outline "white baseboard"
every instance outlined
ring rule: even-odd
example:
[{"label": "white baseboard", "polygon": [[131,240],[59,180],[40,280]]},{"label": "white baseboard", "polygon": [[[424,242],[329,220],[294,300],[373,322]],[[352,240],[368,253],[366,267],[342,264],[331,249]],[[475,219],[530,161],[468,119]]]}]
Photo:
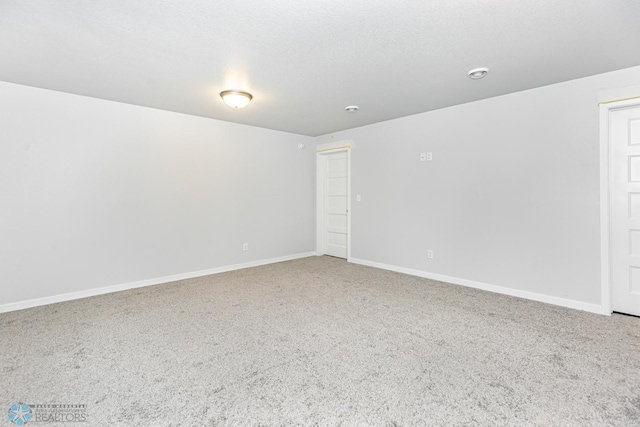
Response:
[{"label": "white baseboard", "polygon": [[605,315],[612,315],[605,311],[601,305],[594,304],[525,291],[464,279],[427,272],[360,259],[350,258],[348,262],[402,273],[439,281],[507,295],[570,308]]},{"label": "white baseboard", "polygon": [[226,266],[186,273],[178,274],[133,282],[97,288],[57,295],[17,302],[0,305],[0,313],[13,311],[83,298],[127,290],[137,288],[156,285],[166,283],[203,276],[253,267],[313,256],[317,253],[313,252],[306,252],[292,255]]}]

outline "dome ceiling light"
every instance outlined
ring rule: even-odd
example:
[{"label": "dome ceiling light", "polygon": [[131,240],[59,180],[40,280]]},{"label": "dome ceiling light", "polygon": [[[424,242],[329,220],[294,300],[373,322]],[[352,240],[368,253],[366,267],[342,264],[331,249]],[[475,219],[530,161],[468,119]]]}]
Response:
[{"label": "dome ceiling light", "polygon": [[476,68],[469,71],[468,72],[468,77],[474,80],[482,79],[483,78],[488,74],[489,70],[488,68],[484,67],[479,67],[481,68]]},{"label": "dome ceiling light", "polygon": [[221,91],[220,95],[224,102],[230,107],[234,109],[240,109],[246,107],[252,99],[252,95],[246,92],[231,90],[226,90],[222,92]]}]

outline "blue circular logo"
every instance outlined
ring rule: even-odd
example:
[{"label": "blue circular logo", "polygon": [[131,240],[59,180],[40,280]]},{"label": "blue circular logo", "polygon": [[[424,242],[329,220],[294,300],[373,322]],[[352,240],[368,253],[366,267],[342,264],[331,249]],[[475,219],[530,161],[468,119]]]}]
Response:
[{"label": "blue circular logo", "polygon": [[10,421],[19,426],[22,426],[32,419],[33,417],[30,406],[23,403],[11,404],[8,414],[8,417]]}]

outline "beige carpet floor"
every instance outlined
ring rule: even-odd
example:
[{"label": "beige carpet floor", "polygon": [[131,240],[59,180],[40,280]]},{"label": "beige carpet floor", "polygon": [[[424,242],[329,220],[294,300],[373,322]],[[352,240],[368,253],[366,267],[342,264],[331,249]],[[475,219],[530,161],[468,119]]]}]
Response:
[{"label": "beige carpet floor", "polygon": [[[346,263],[330,257],[314,257],[8,313],[0,314],[0,410],[7,411],[12,403],[86,403],[87,425],[96,426],[439,426],[500,425],[525,426],[640,425],[640,319],[619,315],[606,317]],[[0,426],[13,426],[4,414]],[[36,423],[32,425],[68,425],[59,423]]]}]

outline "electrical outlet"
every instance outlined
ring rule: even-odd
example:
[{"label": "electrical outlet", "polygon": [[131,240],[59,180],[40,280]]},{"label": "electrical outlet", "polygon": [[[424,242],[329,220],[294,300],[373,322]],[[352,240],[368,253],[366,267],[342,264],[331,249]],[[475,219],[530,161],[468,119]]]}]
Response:
[{"label": "electrical outlet", "polygon": [[433,250],[428,250],[427,253],[427,258],[429,259],[433,259],[434,257]]},{"label": "electrical outlet", "polygon": [[248,248],[248,243],[244,243],[243,246],[243,251],[248,251],[249,247]]},{"label": "electrical outlet", "polygon": [[421,153],[420,154],[420,161],[424,161],[427,160],[427,153],[423,153],[425,152]]},{"label": "electrical outlet", "polygon": [[426,159],[427,161],[431,161],[433,156],[432,157],[432,153],[431,152],[427,152],[429,153],[426,153]]},{"label": "electrical outlet", "polygon": [[356,201],[359,202],[361,202],[361,196],[359,193],[356,197]]}]

